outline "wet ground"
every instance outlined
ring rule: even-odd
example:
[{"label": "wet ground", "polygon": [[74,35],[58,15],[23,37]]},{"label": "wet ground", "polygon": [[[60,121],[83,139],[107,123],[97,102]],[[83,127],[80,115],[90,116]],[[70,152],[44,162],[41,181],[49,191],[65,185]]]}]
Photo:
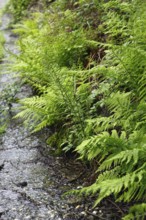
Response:
[{"label": "wet ground", "polygon": [[[4,134],[0,135],[0,219],[3,220],[60,220],[92,220],[99,219],[112,220],[121,219],[120,217],[123,213],[122,209],[110,200],[105,202],[95,209],[91,209],[93,204],[92,200],[80,199],[72,196],[68,197],[62,197],[63,193],[72,188],[77,188],[79,184],[83,183],[83,175],[88,169],[82,164],[74,160],[61,157],[57,157],[49,156],[48,150],[49,148],[45,142],[45,138],[46,130],[41,133],[30,135],[29,131],[23,127],[20,121],[13,120],[12,117],[17,110],[15,109],[18,105],[15,99],[27,97],[31,95],[31,90],[28,86],[24,85],[20,88],[14,89],[15,85],[21,84],[18,78],[12,76],[17,76],[16,73],[3,74],[7,69],[9,62],[7,59],[9,58],[10,51],[16,54],[18,53],[17,47],[15,46],[16,38],[7,27],[11,19],[9,15],[5,14],[2,19],[1,29],[3,32],[6,40],[5,47],[5,58],[1,64],[0,89],[0,102],[1,108],[6,109],[6,114],[1,116],[8,122],[8,126]],[[6,2],[5,0],[0,0],[0,9],[4,6]],[[9,106],[8,98],[12,102]],[[5,94],[3,99],[2,94]]]}]

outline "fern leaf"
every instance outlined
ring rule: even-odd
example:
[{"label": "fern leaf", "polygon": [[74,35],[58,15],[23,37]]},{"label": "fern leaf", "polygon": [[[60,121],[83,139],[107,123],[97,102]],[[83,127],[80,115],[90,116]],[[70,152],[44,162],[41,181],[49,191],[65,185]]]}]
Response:
[{"label": "fern leaf", "polygon": [[129,150],[122,151],[118,154],[114,155],[116,156],[110,156],[109,159],[106,159],[99,168],[98,170],[100,171],[105,169],[109,169],[113,166],[111,165],[115,166],[119,165],[125,162],[126,164],[133,163],[133,165],[137,164],[139,157],[139,155],[140,149],[133,149]]}]

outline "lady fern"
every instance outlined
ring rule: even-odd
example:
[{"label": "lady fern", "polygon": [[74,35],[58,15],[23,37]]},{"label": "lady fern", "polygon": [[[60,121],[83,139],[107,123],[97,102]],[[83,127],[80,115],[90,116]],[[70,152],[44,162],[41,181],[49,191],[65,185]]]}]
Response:
[{"label": "lady fern", "polygon": [[[81,159],[90,161],[97,160],[99,165],[97,168],[98,177],[95,183],[90,186],[74,192],[81,194],[83,193],[87,195],[94,194],[98,196],[95,205],[99,204],[101,200],[111,195],[114,195],[115,200],[127,202],[135,201],[136,203],[144,202],[146,189],[146,162],[145,158],[146,150],[146,137],[145,133],[146,129],[146,94],[145,90],[146,80],[146,45],[145,41],[146,31],[146,17],[145,12],[146,4],[143,0],[123,1],[118,0],[106,1],[97,1],[87,2],[83,0],[74,5],[72,1],[66,5],[62,3],[55,3],[52,10],[45,14],[39,13],[34,15],[35,20],[26,20],[21,26],[17,26],[15,31],[20,34],[20,39],[18,43],[20,51],[13,66],[14,70],[19,71],[21,76],[26,82],[30,83],[38,94],[37,96],[28,98],[21,101],[22,107],[22,111],[15,117],[22,117],[28,122],[32,121],[32,129],[35,131],[42,129],[43,126],[55,126],[55,134],[52,138],[54,143],[60,134],[59,148],[64,148],[65,151],[73,149],[79,154]],[[125,219],[144,218],[145,214],[145,204],[143,203],[141,208],[140,205],[133,206]],[[82,25],[78,19],[82,13],[87,16]],[[96,21],[93,15],[88,14],[91,6],[95,15],[100,15]],[[69,9],[60,12],[57,7],[64,9]]]}]

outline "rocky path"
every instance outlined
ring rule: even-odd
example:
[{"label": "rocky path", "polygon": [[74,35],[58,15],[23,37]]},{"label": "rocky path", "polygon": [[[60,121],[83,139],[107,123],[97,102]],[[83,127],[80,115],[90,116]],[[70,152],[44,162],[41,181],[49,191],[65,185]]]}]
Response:
[{"label": "rocky path", "polygon": [[[62,176],[59,172],[59,159],[51,157],[46,157],[40,154],[41,149],[46,144],[36,135],[29,135],[28,131],[19,123],[12,120],[11,115],[7,114],[6,120],[9,118],[10,123],[4,134],[0,138],[0,220],[23,220],[27,219],[44,220],[51,220],[72,219],[67,217],[67,212],[71,209],[61,197],[61,193],[59,187],[65,183],[63,181],[61,185]],[[1,73],[6,71],[8,62],[5,58],[9,57],[9,50],[17,54],[17,49],[15,45],[16,38],[8,28],[7,30],[7,26],[10,21],[9,15],[5,14],[2,19],[1,31],[3,31],[6,41],[5,46],[6,51],[4,60],[1,66]],[[3,91],[9,91],[9,96],[11,96],[13,84],[17,84],[17,78],[11,77],[15,74],[1,74],[0,78],[1,108],[9,108],[2,98]],[[24,85],[16,95],[18,97],[26,97],[31,94],[31,90]],[[0,0],[0,8],[4,7],[6,0]],[[18,104],[12,103],[12,109]],[[73,219],[76,219],[74,215]]]}]

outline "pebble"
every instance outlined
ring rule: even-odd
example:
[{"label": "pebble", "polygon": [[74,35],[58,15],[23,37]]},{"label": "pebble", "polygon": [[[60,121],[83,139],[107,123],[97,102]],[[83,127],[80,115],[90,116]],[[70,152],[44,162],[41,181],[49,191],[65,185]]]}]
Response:
[{"label": "pebble", "polygon": [[87,216],[87,213],[84,211],[83,211],[79,214],[82,216]]},{"label": "pebble", "polygon": [[77,210],[82,206],[79,205],[74,208]]},{"label": "pebble", "polygon": [[77,186],[77,189],[82,189],[84,187],[82,186]]},{"label": "pebble", "polygon": [[[97,211],[94,211],[92,212],[94,216],[95,215],[97,214]],[[103,211],[99,210],[99,214],[100,213]]]}]

